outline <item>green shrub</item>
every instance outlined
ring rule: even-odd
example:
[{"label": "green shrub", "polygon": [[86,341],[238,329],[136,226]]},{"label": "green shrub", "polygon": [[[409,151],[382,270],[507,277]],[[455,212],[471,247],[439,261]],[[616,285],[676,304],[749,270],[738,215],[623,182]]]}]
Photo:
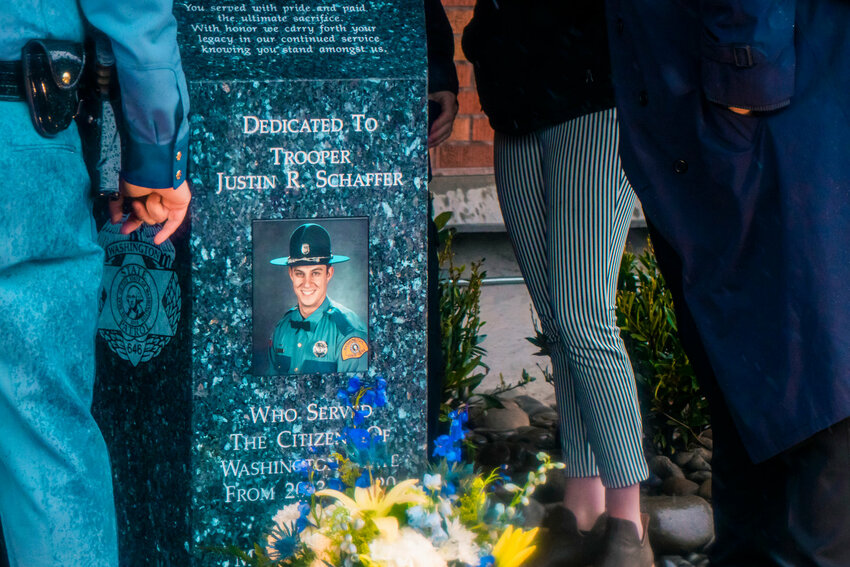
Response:
[{"label": "green shrub", "polygon": [[641,389],[647,429],[651,432],[653,441],[660,452],[671,452],[687,448],[699,433],[709,425],[708,403],[700,392],[693,370],[679,340],[671,293],[666,287],[650,242],[640,257],[625,251],[620,267],[618,291],[616,302],[617,321],[632,362],[638,384]]},{"label": "green shrub", "polygon": [[480,333],[485,323],[480,317],[481,281],[487,275],[481,268],[481,261],[471,263],[468,272],[464,265],[455,266],[452,248],[453,230],[445,227],[452,214],[446,211],[435,218],[440,240],[439,262],[441,267],[441,275],[439,283],[439,300],[442,350],[446,367],[442,396],[443,415],[466,403],[473,396],[473,392],[490,370],[482,360],[486,352],[481,345],[486,335]]}]

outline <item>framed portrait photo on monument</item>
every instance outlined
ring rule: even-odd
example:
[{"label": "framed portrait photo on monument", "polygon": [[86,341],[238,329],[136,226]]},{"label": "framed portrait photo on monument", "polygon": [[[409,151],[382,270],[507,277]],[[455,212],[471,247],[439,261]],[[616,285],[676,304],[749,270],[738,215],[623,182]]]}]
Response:
[{"label": "framed portrait photo on monument", "polygon": [[368,314],[368,238],[369,222],[367,217],[257,220],[252,222],[253,248],[253,347],[252,374],[259,376],[273,376],[365,372],[369,366]]}]

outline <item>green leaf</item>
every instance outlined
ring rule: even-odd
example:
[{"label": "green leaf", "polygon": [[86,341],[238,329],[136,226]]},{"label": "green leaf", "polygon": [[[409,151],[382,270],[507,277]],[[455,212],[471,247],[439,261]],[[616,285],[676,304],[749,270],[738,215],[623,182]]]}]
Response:
[{"label": "green leaf", "polygon": [[454,214],[450,211],[445,211],[434,217],[434,223],[436,226],[437,230],[441,230],[446,227],[446,226]]}]

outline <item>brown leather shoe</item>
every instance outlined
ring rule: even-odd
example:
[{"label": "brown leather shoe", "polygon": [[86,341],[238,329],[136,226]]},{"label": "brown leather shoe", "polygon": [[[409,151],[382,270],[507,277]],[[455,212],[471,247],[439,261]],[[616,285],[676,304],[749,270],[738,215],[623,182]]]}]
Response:
[{"label": "brown leather shoe", "polygon": [[608,518],[607,527],[600,557],[596,567],[654,567],[654,556],[648,540],[648,530],[649,516],[642,513],[641,518],[644,536],[640,538],[634,523],[630,521],[612,517]]},{"label": "brown leather shoe", "polygon": [[548,513],[542,524],[543,529],[540,542],[529,567],[587,567],[593,565],[599,555],[605,533],[607,514],[601,515],[589,532],[580,531],[577,527],[577,521],[573,513],[562,506],[557,506]]}]

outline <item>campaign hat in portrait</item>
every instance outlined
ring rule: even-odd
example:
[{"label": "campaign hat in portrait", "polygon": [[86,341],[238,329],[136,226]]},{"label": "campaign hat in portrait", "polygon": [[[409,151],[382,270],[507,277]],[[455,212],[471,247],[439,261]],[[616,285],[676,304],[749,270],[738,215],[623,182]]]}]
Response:
[{"label": "campaign hat in portrait", "polygon": [[307,223],[298,227],[290,237],[289,256],[276,258],[269,262],[275,265],[296,266],[309,265],[328,265],[348,261],[350,257],[332,254],[330,236],[325,228],[315,223]]}]

